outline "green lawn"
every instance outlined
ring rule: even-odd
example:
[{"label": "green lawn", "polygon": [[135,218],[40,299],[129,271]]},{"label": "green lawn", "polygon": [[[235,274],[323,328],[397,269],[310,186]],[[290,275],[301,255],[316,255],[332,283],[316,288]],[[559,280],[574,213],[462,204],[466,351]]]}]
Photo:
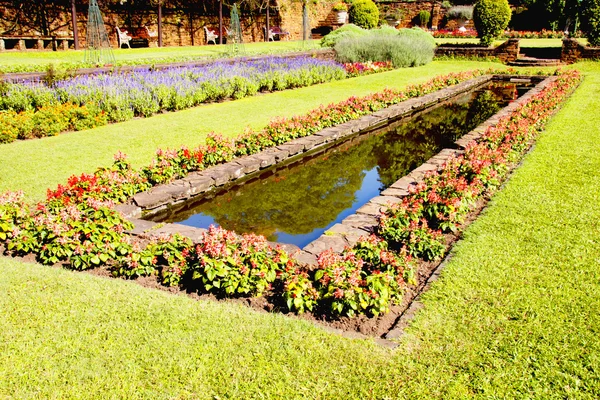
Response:
[{"label": "green lawn", "polygon": [[230,136],[241,134],[245,127],[261,128],[274,118],[280,116],[290,116],[307,112],[321,104],[341,101],[353,95],[364,95],[390,87],[402,88],[409,84],[426,81],[434,76],[454,71],[494,67],[501,67],[502,64],[474,62],[447,62],[438,61],[422,67],[403,69],[304,88],[262,95],[244,99],[206,105],[191,109],[102,127],[95,129],[65,134],[54,137],[0,145],[0,191],[23,189],[30,199],[41,199],[49,188],[65,182],[70,175],[85,172],[92,173],[97,167],[109,165],[112,161],[112,157],[118,150],[127,153],[135,166],[148,164],[158,148],[173,148],[182,145],[195,146],[202,143],[208,132],[215,131]]},{"label": "green lawn", "polygon": [[439,280],[424,297],[424,306],[395,351],[381,349],[370,340],[348,340],[294,318],[255,312],[232,302],[195,301],[185,297],[142,288],[131,282],[112,280],[0,258],[0,398],[157,398],[205,399],[245,398],[394,399],[399,398],[590,399],[600,398],[600,230],[597,222],[600,218],[600,115],[596,111],[600,104],[600,64],[583,63],[576,65],[587,74],[583,84],[551,122],[532,151],[501,192],[497,193],[485,212],[468,229]]}]

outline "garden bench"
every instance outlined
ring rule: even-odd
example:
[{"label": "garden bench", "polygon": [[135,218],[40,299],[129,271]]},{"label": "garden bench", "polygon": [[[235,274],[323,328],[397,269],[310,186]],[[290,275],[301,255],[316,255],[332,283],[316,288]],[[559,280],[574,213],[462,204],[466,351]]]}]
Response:
[{"label": "garden bench", "polygon": [[0,51],[9,50],[28,50],[32,49],[39,50],[66,50],[74,46],[74,38],[65,36],[0,36]]},{"label": "garden bench", "polygon": [[132,28],[131,27],[123,28],[116,27],[118,43],[120,48],[125,45],[130,48],[132,47],[148,47],[152,44],[154,45],[158,37],[157,32],[151,31],[146,27]]}]

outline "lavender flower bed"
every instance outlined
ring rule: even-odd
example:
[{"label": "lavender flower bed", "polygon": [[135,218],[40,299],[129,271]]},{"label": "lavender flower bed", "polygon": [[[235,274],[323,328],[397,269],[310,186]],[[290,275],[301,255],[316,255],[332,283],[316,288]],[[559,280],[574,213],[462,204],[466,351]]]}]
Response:
[{"label": "lavender flower bed", "polygon": [[230,98],[236,99],[256,94],[258,92],[273,91],[306,86],[346,78],[346,72],[342,65],[309,57],[298,57],[294,58],[270,58],[252,61],[243,61],[233,64],[218,62],[209,65],[192,67],[179,67],[153,71],[139,71],[123,74],[109,74],[80,76],[57,82],[50,87],[40,81],[6,84],[2,89],[4,95],[0,101],[0,110],[12,110],[17,112],[37,109],[50,105],[70,103],[98,107],[107,114],[109,122],[123,121],[138,116],[149,116],[162,111],[180,110],[204,103]]}]

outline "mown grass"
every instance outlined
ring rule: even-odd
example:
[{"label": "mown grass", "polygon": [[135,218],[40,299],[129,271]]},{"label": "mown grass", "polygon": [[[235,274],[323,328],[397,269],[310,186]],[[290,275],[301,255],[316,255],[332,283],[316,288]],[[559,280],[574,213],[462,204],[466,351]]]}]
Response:
[{"label": "mown grass", "polygon": [[[224,57],[229,49],[227,45],[203,45],[199,46],[177,46],[161,47],[112,49],[117,62],[126,62],[140,60],[152,60],[158,63],[162,59],[183,58]],[[0,53],[0,70],[7,66],[24,65],[39,65],[42,71],[47,64],[74,63],[79,63],[84,61],[85,50],[71,50],[67,51],[46,51],[6,52]],[[318,40],[310,40],[305,43],[301,41],[284,41],[247,43],[243,46],[248,54],[281,53],[295,51],[300,51],[306,48],[312,49],[318,47]]]},{"label": "mown grass", "polygon": [[138,287],[134,283],[106,279],[0,258],[0,395],[14,398],[374,398],[467,398],[592,399],[600,397],[600,246],[600,175],[600,117],[599,113],[600,64],[584,63],[576,65],[586,73],[585,81],[540,137],[536,146],[501,192],[497,193],[487,210],[469,227],[438,282],[424,297],[425,305],[394,352],[382,349],[369,340],[348,340],[323,331],[295,318],[256,312],[236,304],[199,301]]},{"label": "mown grass", "polygon": [[24,190],[29,199],[42,199],[48,188],[64,183],[71,174],[92,173],[97,167],[109,165],[116,151],[127,153],[135,166],[145,165],[149,163],[157,148],[174,148],[185,144],[192,147],[203,142],[207,134],[213,131],[229,136],[240,135],[248,125],[257,129],[264,126],[273,118],[304,113],[320,105],[343,100],[353,95],[359,96],[378,91],[387,87],[402,88],[409,84],[425,81],[437,75],[455,71],[503,66],[501,64],[474,62],[443,62],[439,61],[422,67],[403,69],[304,88],[262,95],[239,100],[206,105],[178,112],[159,115],[150,118],[133,120],[89,130],[64,134],[59,136],[0,145],[0,191],[13,190]]}]

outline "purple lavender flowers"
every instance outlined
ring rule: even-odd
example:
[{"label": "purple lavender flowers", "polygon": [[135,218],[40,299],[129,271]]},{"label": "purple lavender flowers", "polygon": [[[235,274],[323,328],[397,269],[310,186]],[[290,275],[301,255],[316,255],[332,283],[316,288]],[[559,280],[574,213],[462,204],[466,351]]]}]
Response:
[{"label": "purple lavender flowers", "polygon": [[122,121],[137,116],[149,116],[159,112],[184,109],[204,103],[229,98],[237,99],[265,91],[272,91],[298,87],[302,87],[344,78],[346,73],[342,65],[309,57],[279,58],[271,57],[253,61],[240,61],[235,63],[217,62],[202,66],[184,67],[176,67],[158,70],[137,70],[133,72],[78,76],[55,83],[53,87],[49,87],[38,81],[32,81],[10,84],[7,95],[0,100],[0,110],[12,110],[19,111],[35,109],[47,105],[63,103],[95,105],[108,114],[110,121]]}]

